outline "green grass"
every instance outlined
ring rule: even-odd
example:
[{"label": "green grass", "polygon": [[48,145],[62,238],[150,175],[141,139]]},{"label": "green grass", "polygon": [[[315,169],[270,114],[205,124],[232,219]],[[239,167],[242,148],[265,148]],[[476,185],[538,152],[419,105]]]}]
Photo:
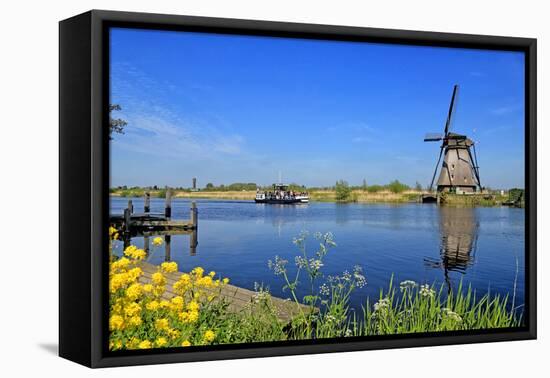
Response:
[{"label": "green grass", "polygon": [[445,205],[458,206],[477,206],[486,207],[499,206],[508,199],[507,197],[499,195],[475,194],[465,195],[467,194],[462,194],[442,193],[440,198],[441,204]]},{"label": "green grass", "polygon": [[257,293],[257,300],[246,309],[238,313],[233,313],[217,310],[215,314],[209,314],[215,319],[209,322],[219,337],[216,342],[225,343],[241,343],[273,341],[384,335],[447,331],[518,327],[523,324],[521,314],[511,310],[507,297],[493,296],[487,294],[477,299],[475,293],[470,287],[465,290],[461,285],[453,294],[445,295],[444,286],[410,286],[403,289],[395,289],[390,279],[388,290],[380,291],[380,297],[373,303],[367,301],[363,309],[357,312],[352,310],[348,305],[349,296],[329,296],[317,313],[299,315],[288,325],[278,319],[269,294],[264,291]]}]

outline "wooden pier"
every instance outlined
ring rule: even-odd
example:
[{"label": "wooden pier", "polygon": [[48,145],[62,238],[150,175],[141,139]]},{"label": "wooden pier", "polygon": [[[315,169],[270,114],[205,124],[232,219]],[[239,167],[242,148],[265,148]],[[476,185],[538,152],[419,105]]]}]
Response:
[{"label": "wooden pier", "polygon": [[[229,284],[227,284],[222,287],[219,299],[224,299],[229,303],[228,310],[235,313],[246,309],[257,300],[258,293]],[[275,310],[278,317],[282,322],[287,323],[302,312],[306,314],[312,309],[310,307],[302,304],[299,305],[292,301],[287,300],[275,297],[271,297],[271,302]],[[163,298],[168,300],[176,295],[173,291],[173,284],[178,281],[180,277],[183,273],[178,272],[172,273],[163,273],[167,280],[166,289]],[[142,284],[150,283],[153,274],[158,271],[159,267],[143,261],[140,266],[144,273],[139,280]]]},{"label": "wooden pier", "polygon": [[158,231],[167,234],[173,234],[169,231],[184,231],[191,232],[198,228],[198,214],[196,202],[191,202],[190,215],[190,220],[172,220],[172,200],[171,189],[166,190],[165,209],[164,213],[150,213],[150,194],[146,192],[144,202],[144,209],[143,213],[135,213],[132,200],[128,200],[128,205],[123,214],[110,216],[110,224],[118,230],[126,233],[141,234],[148,231]]}]

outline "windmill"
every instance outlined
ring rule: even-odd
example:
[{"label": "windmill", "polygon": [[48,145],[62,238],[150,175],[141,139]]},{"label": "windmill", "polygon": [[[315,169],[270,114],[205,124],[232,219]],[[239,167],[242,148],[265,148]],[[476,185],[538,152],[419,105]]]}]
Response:
[{"label": "windmill", "polygon": [[437,192],[472,193],[482,189],[481,188],[475,143],[465,135],[450,132],[452,121],[458,90],[458,85],[454,85],[453,92],[447,118],[445,125],[443,134],[428,134],[424,139],[425,142],[434,142],[441,141],[440,152],[432,179],[430,185],[430,191],[432,191],[435,178],[443,155],[444,155],[443,161],[437,183]]}]

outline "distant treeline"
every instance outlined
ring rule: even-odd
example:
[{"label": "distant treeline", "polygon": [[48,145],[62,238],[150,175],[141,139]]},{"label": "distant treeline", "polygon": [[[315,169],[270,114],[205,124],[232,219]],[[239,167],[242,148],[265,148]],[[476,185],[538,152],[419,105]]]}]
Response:
[{"label": "distant treeline", "polygon": [[[334,191],[343,186],[352,191],[357,190],[362,190],[368,192],[374,192],[389,191],[397,193],[412,189],[411,187],[397,180],[395,180],[385,185],[367,185],[365,180],[362,185],[356,186],[351,186],[345,180],[340,180],[332,186],[316,187],[308,187],[295,183],[287,184],[290,190],[299,192],[302,191]],[[204,188],[193,189],[188,187],[169,187],[175,191],[189,192],[196,191],[220,192],[237,191],[254,191],[258,188],[262,190],[268,190],[272,189],[272,185],[262,185],[252,182],[246,183],[236,182],[236,183],[216,185],[212,183],[207,183]],[[135,186],[130,187],[125,185],[111,188],[109,193],[116,193],[122,196],[137,196],[144,195],[146,191],[157,193],[165,193],[166,187],[156,185],[143,187]],[[422,187],[418,182],[414,189],[421,191]]]}]

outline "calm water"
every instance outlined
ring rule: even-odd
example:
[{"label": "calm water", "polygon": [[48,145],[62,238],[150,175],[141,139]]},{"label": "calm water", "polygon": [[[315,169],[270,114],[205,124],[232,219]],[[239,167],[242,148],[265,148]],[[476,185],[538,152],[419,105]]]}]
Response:
[{"label": "calm water", "polygon": [[[268,269],[267,261],[278,255],[292,262],[298,250],[291,240],[303,230],[332,232],[337,246],[328,253],[323,269],[326,275],[337,275],[357,264],[362,266],[368,282],[367,286],[355,292],[352,303],[357,309],[367,296],[376,297],[381,287],[387,287],[392,273],[396,282],[410,279],[422,283],[441,283],[455,287],[460,280],[471,284],[480,293],[490,292],[512,293],[517,270],[516,304],[523,304],[524,288],[524,210],[513,208],[446,208],[433,205],[412,204],[400,205],[313,203],[307,205],[289,206],[266,205],[240,201],[197,200],[199,215],[198,244],[195,255],[190,254],[190,235],[172,235],[170,259],[177,262],[181,270],[186,271],[200,265],[208,271],[213,270],[231,279],[232,284],[253,290],[255,282],[268,286],[275,296],[286,298],[289,293],[281,291],[282,281]],[[189,219],[190,200],[174,199],[172,205],[173,219]],[[167,259],[164,247],[151,248],[150,263],[159,264]],[[111,198],[111,213],[122,213],[129,198]],[[151,212],[163,212],[164,199],[151,199]],[[143,198],[132,198],[137,213],[143,208]],[[143,247],[144,238],[136,237],[131,243]],[[115,253],[121,253],[123,243],[116,242]],[[313,253],[315,244],[311,236],[308,249]]]}]

